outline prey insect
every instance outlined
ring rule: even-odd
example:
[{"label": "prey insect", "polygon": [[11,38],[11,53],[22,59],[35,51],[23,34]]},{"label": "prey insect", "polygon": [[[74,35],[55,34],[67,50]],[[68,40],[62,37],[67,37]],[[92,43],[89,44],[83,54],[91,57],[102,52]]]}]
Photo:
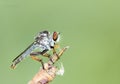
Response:
[{"label": "prey insect", "polygon": [[[48,53],[47,52],[51,50],[53,51],[53,54],[56,54],[56,48],[60,45],[56,44],[59,42],[60,37],[60,33],[58,32],[53,32],[51,35],[50,32],[46,31],[41,31],[43,32],[39,32],[37,36],[34,38],[35,40],[32,44],[27,47],[29,48],[27,48],[13,60],[12,63],[11,68],[13,68],[14,69],[16,65],[28,56],[31,56],[32,59],[38,61],[39,63],[40,61],[44,70],[44,67],[42,59],[41,59],[36,56],[41,55],[47,57],[50,59],[50,54]],[[35,52],[32,51],[36,49],[39,49],[39,51]]]}]

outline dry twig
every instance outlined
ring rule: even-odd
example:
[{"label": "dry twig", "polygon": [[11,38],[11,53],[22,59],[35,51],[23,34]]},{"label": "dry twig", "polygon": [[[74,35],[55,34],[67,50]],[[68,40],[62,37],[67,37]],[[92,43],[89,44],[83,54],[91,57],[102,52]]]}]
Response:
[{"label": "dry twig", "polygon": [[[56,74],[56,73],[58,70],[58,68],[57,67],[53,65],[53,64],[50,60],[46,63],[44,63],[44,65],[45,69],[43,69],[41,68],[38,72],[32,79],[33,80],[30,80],[28,84],[49,84],[49,82],[53,80],[55,78]],[[53,56],[51,56],[51,60],[55,63],[62,55],[65,50],[69,48],[67,47],[69,46],[65,47],[59,52],[57,53],[59,54],[53,54]]]}]

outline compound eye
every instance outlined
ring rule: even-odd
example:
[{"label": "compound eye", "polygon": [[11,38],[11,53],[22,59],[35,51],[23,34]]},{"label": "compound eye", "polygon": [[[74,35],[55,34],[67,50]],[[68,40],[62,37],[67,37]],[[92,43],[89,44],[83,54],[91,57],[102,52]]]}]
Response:
[{"label": "compound eye", "polygon": [[56,41],[58,37],[58,33],[56,32],[54,32],[53,35],[53,40]]}]

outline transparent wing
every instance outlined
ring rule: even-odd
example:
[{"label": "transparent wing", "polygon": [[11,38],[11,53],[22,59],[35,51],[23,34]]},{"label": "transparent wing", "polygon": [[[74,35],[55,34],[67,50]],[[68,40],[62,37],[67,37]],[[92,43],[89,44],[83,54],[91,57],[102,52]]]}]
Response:
[{"label": "transparent wing", "polygon": [[35,43],[34,42],[30,45],[29,46],[28,48],[27,48],[19,55],[11,62],[13,62],[11,66],[11,68],[14,68],[16,65],[17,64],[22,61],[25,57],[29,56],[30,53],[37,47]]}]

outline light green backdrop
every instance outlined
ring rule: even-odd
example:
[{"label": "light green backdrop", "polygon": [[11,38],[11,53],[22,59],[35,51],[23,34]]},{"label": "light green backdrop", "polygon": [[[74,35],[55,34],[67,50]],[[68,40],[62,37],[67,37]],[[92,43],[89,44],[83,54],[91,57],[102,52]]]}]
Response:
[{"label": "light green backdrop", "polygon": [[26,84],[34,75],[39,69],[40,65],[39,63],[34,61],[30,58],[25,59],[15,70],[10,69],[11,61],[19,54],[33,41],[33,37],[40,31],[45,29],[51,31],[57,31],[61,32],[61,42],[60,40],[61,47],[68,45],[71,47],[66,51],[60,60],[63,62],[65,69],[65,73],[63,77],[57,76],[56,79],[50,84],[120,84],[120,5],[119,0],[0,0],[0,84]]}]

